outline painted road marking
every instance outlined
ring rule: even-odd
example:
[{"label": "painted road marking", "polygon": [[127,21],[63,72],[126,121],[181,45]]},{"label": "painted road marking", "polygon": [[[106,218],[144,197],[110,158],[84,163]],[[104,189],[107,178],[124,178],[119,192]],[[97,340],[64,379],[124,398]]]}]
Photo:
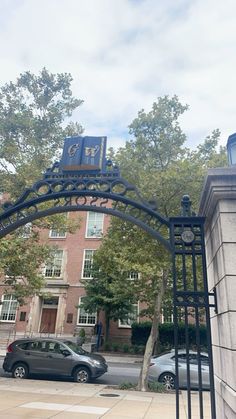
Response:
[{"label": "painted road marking", "polygon": [[111,408],[106,408],[90,406],[75,405],[65,404],[52,403],[36,402],[32,402],[21,405],[20,407],[25,408],[35,409],[63,411],[79,413],[98,414],[103,414],[107,412]]}]

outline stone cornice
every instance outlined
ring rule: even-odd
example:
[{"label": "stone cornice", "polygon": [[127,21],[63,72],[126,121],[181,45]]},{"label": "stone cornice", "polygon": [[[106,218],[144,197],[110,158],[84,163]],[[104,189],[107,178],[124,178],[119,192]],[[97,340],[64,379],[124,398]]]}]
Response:
[{"label": "stone cornice", "polygon": [[222,168],[210,169],[205,179],[205,183],[204,184],[200,201],[199,214],[201,216],[205,216],[208,222],[210,220],[217,204],[221,200],[236,200],[236,166],[230,166],[232,167]]}]

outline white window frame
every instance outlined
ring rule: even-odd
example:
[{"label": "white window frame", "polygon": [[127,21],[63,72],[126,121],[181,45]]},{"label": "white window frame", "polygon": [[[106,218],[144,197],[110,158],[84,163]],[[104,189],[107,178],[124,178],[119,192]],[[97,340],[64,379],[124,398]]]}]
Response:
[{"label": "white window frame", "polygon": [[133,320],[130,318],[129,317],[127,323],[121,323],[124,321],[119,320],[118,323],[118,327],[121,328],[131,329],[133,323],[135,322],[139,322],[139,302],[135,303],[137,304],[131,304],[136,307],[137,307],[137,315],[135,320]]},{"label": "white window frame", "polygon": [[[86,321],[84,322],[80,322],[80,318],[81,312],[83,309],[79,307],[78,309],[77,320],[77,325],[80,326],[95,326],[95,325],[97,322],[97,313],[86,313],[84,310],[83,315],[86,319]],[[88,321],[90,317],[92,319],[94,316],[94,321],[93,323],[89,323]],[[79,300],[79,305],[81,304],[83,297],[80,297]]]},{"label": "white window frame", "polygon": [[[16,317],[17,313],[18,303],[16,299],[14,298],[12,294],[3,294],[1,300],[2,303],[0,309],[0,322],[9,323],[15,323],[16,321]],[[2,312],[5,304],[3,304],[9,302],[7,309],[7,319],[2,319]],[[9,316],[12,315],[15,317],[13,319],[9,319]],[[11,309],[12,305],[15,306],[14,310],[12,312]],[[10,300],[5,298],[9,296],[10,296]]]},{"label": "white window frame", "polygon": [[[173,311],[172,313],[170,312],[167,317],[166,314],[165,316],[164,309],[162,309],[161,318],[161,322],[162,324],[167,323],[172,323],[174,320],[173,315]],[[166,318],[169,317],[171,318],[167,321]]]},{"label": "white window frame", "polygon": [[139,279],[140,277],[140,273],[136,271],[130,271],[128,274],[128,278],[130,281],[134,281]]},{"label": "white window frame", "polygon": [[54,239],[65,239],[66,237],[66,232],[60,231],[62,230],[51,229],[49,233],[49,238]]},{"label": "white window frame", "polygon": [[[62,249],[56,249],[54,252],[54,256],[52,253],[53,261],[49,261],[48,264],[45,265],[44,270],[44,277],[48,279],[53,278],[58,279],[62,278],[63,274],[63,266],[64,254],[64,250]],[[61,252],[61,256],[60,275],[46,275],[46,271],[50,269],[50,262],[52,265],[52,272],[53,274],[55,270],[58,269],[55,264],[54,262],[56,257],[57,259],[56,253],[59,253],[57,252]]]},{"label": "white window frame", "polygon": [[86,256],[86,252],[88,251],[92,251],[93,252],[92,257],[92,264],[93,262],[93,258],[96,251],[96,249],[84,249],[83,260],[82,270],[81,277],[83,279],[93,279],[93,276],[84,276],[84,275],[85,264],[86,260],[90,260],[84,256]]},{"label": "white window frame", "polygon": [[24,238],[29,238],[31,234],[32,230],[32,223],[30,222],[21,227],[22,228],[22,232],[21,237]]},{"label": "white window frame", "polygon": [[[103,234],[104,218],[104,214],[91,211],[90,210],[87,214],[86,225],[86,229],[85,238],[91,239],[95,239],[102,238]],[[98,231],[98,234],[96,234],[96,222],[97,224],[96,217],[101,216],[102,218],[103,219],[99,220],[99,225],[101,221],[101,230],[99,227]],[[89,225],[92,221],[94,224],[94,235],[89,235]],[[89,217],[94,215],[95,219],[94,222],[92,219],[90,222]]]}]

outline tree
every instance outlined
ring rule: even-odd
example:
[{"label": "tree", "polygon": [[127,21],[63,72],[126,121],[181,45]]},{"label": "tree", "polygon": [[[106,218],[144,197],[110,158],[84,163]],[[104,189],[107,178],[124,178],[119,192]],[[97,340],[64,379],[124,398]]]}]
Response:
[{"label": "tree", "polygon": [[70,74],[65,73],[51,74],[44,67],[38,76],[28,72],[23,73],[17,78],[16,83],[10,82],[1,87],[0,92],[0,182],[2,191],[10,193],[11,197],[18,196],[28,186],[41,177],[42,172],[58,158],[65,136],[80,134],[82,130],[81,124],[71,122],[65,125],[65,121],[82,102],[72,96],[71,87],[72,78]]},{"label": "tree", "polygon": [[[30,72],[21,73],[15,83],[9,82],[0,88],[0,192],[9,196],[11,200],[15,199],[29,186],[42,177],[42,173],[57,160],[63,144],[64,137],[71,135],[77,135],[82,133],[82,126],[78,123],[66,122],[76,108],[81,105],[82,101],[73,97],[71,89],[72,78],[70,74],[64,73],[52,74],[47,69],[43,68],[39,75],[35,75]],[[3,275],[9,275],[5,283],[11,286],[17,296],[22,299],[24,294],[32,295],[34,288],[37,293],[42,283],[42,278],[38,273],[39,266],[48,254],[48,248],[39,242],[39,238],[36,232],[38,228],[46,228],[63,229],[71,232],[79,223],[65,222],[65,218],[59,214],[34,222],[30,237],[26,238],[20,237],[20,230],[12,234],[0,242],[0,254],[5,258],[1,265]],[[18,277],[22,277],[19,282]]]},{"label": "tree", "polygon": [[0,249],[0,274],[4,275],[5,279],[4,282],[8,290],[13,290],[14,295],[20,305],[25,303],[26,297],[31,297],[35,294],[40,294],[44,283],[44,278],[41,272],[41,266],[50,257],[50,249],[48,246],[40,244],[38,233],[31,234],[30,238],[26,238],[18,233],[14,237],[14,241],[10,238],[5,238],[1,240]]},{"label": "tree", "polygon": [[110,320],[126,320],[132,311],[132,304],[136,302],[131,283],[128,278],[128,272],[122,270],[120,264],[117,264],[119,249],[113,247],[112,252],[109,250],[112,238],[108,234],[103,241],[103,246],[96,251],[91,271],[93,278],[83,279],[82,282],[85,288],[86,294],[81,305],[88,312],[96,312],[104,311],[105,317],[105,323],[106,327],[105,332],[105,341],[109,341]]},{"label": "tree", "polygon": [[[159,213],[167,217],[178,214],[182,196],[191,190],[191,199],[196,209],[197,209],[205,173],[208,167],[225,164],[226,158],[224,149],[217,151],[217,145],[220,134],[216,129],[194,152],[183,146],[186,138],[180,127],[178,120],[180,116],[188,109],[187,105],[182,105],[176,95],[172,98],[165,96],[154,103],[150,112],[139,111],[137,118],[130,124],[130,132],[133,137],[115,156],[115,161],[120,166],[123,177],[138,187],[142,196],[148,200],[156,201]],[[140,274],[140,278],[134,286],[136,297],[147,304],[146,314],[152,319],[153,324],[147,344],[138,386],[140,390],[147,390],[147,373],[154,346],[158,338],[158,328],[164,295],[166,299],[171,291],[171,263],[168,254],[162,246],[144,233],[128,224],[124,235],[124,223],[112,220],[110,237],[115,237],[117,241],[112,240],[107,247],[108,254],[113,251],[112,247],[120,248],[123,242],[120,267],[127,270],[137,270]],[[122,238],[125,234],[127,239],[125,243]],[[122,235],[117,234],[122,230]]]}]

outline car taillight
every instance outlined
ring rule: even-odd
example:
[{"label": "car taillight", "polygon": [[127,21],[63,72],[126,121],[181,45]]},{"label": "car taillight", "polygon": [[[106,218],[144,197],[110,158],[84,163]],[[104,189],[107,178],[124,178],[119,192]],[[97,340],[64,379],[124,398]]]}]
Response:
[{"label": "car taillight", "polygon": [[9,345],[8,345],[7,349],[7,353],[12,353],[13,352],[12,343]]}]

